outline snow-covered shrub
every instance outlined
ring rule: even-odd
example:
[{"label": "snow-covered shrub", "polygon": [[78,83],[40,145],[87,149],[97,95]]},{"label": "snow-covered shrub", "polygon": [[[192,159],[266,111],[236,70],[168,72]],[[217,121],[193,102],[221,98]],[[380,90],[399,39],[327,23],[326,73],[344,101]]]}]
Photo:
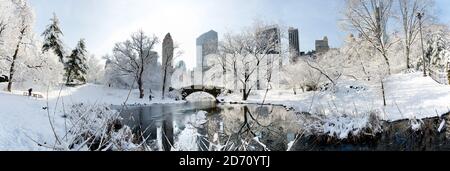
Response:
[{"label": "snow-covered shrub", "polygon": [[284,74],[282,74],[283,79],[285,79],[292,89],[293,88],[299,88],[303,90],[304,91],[314,91],[318,90],[320,84],[323,83],[323,79],[318,71],[311,68],[306,61],[307,59],[305,60],[301,60],[296,63],[286,66],[284,70]]},{"label": "snow-covered shrub", "polygon": [[66,139],[62,138],[68,146],[67,150],[109,151],[127,151],[146,150],[144,146],[138,145],[140,137],[135,136],[130,128],[122,123],[122,119],[120,116],[118,111],[110,109],[109,107],[96,105],[76,104],[71,107],[70,111],[67,115],[68,124],[70,129],[66,131],[68,135]]},{"label": "snow-covered shrub", "polygon": [[306,123],[304,128],[311,134],[319,136],[325,135],[334,138],[342,139],[346,139],[350,137],[357,137],[363,135],[374,135],[374,136],[378,133],[382,132],[381,121],[376,112],[371,113],[366,115],[351,115],[353,116],[345,115],[340,115],[324,116],[326,115],[317,116],[316,120],[315,120],[310,123]]}]

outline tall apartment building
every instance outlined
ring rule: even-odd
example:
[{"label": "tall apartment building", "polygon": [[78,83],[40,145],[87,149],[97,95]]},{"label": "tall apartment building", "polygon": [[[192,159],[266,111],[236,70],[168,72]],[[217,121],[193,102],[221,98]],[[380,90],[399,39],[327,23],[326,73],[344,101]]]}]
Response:
[{"label": "tall apartment building", "polygon": [[281,39],[280,30],[278,26],[274,25],[272,26],[270,26],[259,32],[256,34],[258,35],[261,48],[264,48],[267,54],[280,54],[281,52],[280,47],[281,49]]},{"label": "tall apartment building", "polygon": [[299,30],[295,28],[291,27],[290,27],[288,31],[289,35],[289,46],[290,58],[291,62],[296,62],[299,55],[300,55],[300,51],[299,34]]},{"label": "tall apartment building", "polygon": [[218,34],[216,31],[212,30],[210,31],[205,33],[198,37],[196,41],[197,51],[197,57],[196,62],[197,66],[194,70],[195,74],[195,77],[194,84],[199,85],[203,85],[204,83],[204,72],[209,69],[207,64],[207,60],[206,57],[211,54],[216,54],[218,51]]}]

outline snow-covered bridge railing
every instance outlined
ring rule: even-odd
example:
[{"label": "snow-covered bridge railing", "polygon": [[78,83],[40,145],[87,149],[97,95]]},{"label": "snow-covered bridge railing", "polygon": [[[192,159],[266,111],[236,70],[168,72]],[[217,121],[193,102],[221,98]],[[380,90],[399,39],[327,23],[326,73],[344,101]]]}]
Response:
[{"label": "snow-covered bridge railing", "polygon": [[434,67],[429,69],[429,73],[430,77],[436,81],[437,82],[441,84],[448,85],[450,84],[449,71],[448,69],[444,68],[438,68]]}]

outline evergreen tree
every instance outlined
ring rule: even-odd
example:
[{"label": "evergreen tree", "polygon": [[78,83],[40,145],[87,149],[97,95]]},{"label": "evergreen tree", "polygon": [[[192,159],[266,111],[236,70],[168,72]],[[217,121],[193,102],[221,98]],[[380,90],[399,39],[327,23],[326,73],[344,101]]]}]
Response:
[{"label": "evergreen tree", "polygon": [[61,40],[61,36],[62,38],[63,34],[59,26],[59,21],[55,13],[52,19],[51,20],[51,25],[50,23],[42,34],[43,37],[44,35],[44,41],[42,49],[43,52],[47,52],[49,50],[53,50],[55,53],[60,59],[59,59],[61,63],[64,63],[64,48],[63,43]]},{"label": "evergreen tree", "polygon": [[87,65],[87,58],[86,60],[87,52],[85,47],[85,43],[83,39],[81,39],[78,43],[76,47],[68,58],[66,65],[66,70],[67,84],[72,83],[76,81],[80,83],[86,83],[86,77],[88,68]]},{"label": "evergreen tree", "polygon": [[427,41],[428,47],[428,48],[426,52],[426,56],[428,61],[432,67],[436,67],[442,69],[444,69],[447,65],[448,59],[450,55],[448,49],[449,44],[449,40],[447,40],[445,32],[441,30],[438,30],[431,34],[431,38]]}]

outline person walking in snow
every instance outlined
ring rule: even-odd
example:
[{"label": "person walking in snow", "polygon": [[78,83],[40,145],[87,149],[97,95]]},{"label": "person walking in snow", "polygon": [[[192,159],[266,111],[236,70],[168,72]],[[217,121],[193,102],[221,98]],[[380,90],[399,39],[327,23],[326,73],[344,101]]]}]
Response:
[{"label": "person walking in snow", "polygon": [[30,96],[31,98],[32,94],[33,89],[31,87],[28,91],[28,96]]},{"label": "person walking in snow", "polygon": [[149,101],[151,102],[153,97],[152,96],[152,90],[150,88],[149,92],[150,96],[149,94]]}]

